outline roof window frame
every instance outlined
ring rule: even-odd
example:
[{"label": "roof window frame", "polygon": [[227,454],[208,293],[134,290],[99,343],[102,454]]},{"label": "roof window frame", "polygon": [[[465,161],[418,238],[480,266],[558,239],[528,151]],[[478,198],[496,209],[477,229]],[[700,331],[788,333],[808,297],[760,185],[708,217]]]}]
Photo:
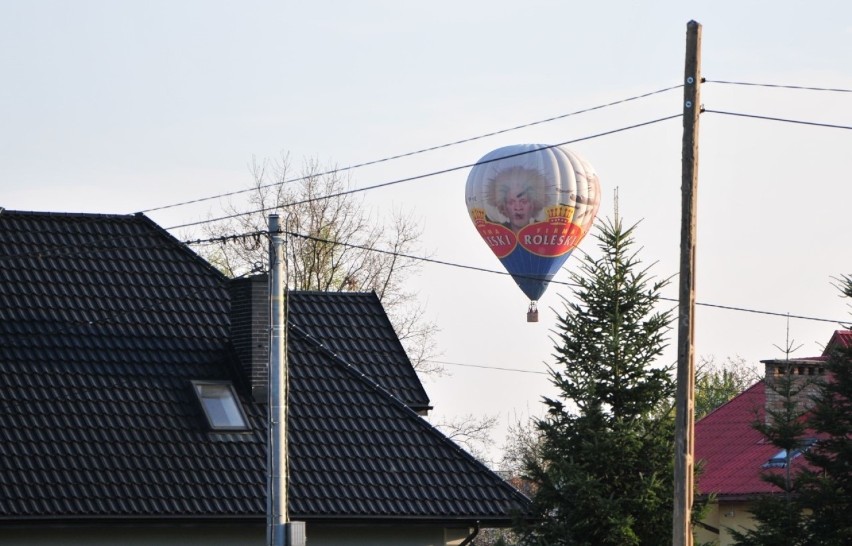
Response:
[{"label": "roof window frame", "polygon": [[786,449],[782,449],[761,466],[765,469],[772,468],[786,468],[788,459],[792,464],[792,461],[808,451],[811,447],[817,443],[817,438],[806,438],[798,446],[793,449],[788,458]]},{"label": "roof window frame", "polygon": [[[216,432],[242,432],[250,430],[247,417],[231,381],[223,380],[191,380],[192,389],[207,421],[209,429]],[[211,403],[218,399],[224,401],[219,408]]]}]

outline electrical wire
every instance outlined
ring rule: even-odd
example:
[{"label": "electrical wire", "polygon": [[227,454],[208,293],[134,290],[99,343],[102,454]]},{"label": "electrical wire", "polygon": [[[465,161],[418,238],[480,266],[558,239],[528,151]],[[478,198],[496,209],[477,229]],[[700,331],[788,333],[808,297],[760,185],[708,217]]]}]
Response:
[{"label": "electrical wire", "polygon": [[[292,232],[285,232],[286,235],[322,243],[326,243],[351,248],[407,259],[440,265],[476,271],[509,276],[508,272],[466,265],[430,258],[406,254],[367,246],[324,239],[313,236]],[[537,278],[529,277],[533,279]]]},{"label": "electrical wire", "polygon": [[542,375],[551,375],[547,372],[532,370],[527,370],[516,368],[511,368],[492,366],[454,362],[443,361],[439,360],[429,359],[424,362],[446,365],[474,368],[493,370]]},{"label": "electrical wire", "polygon": [[[338,197],[407,182],[426,178],[473,167],[477,163],[473,163],[415,176],[332,194],[271,207],[267,207],[252,211],[237,213],[207,220],[192,222],[160,229],[171,230],[196,226],[270,211]],[[545,146],[536,150],[521,152],[488,161],[496,161],[535,152],[541,149],[547,149],[617,133],[669,120],[682,116],[682,113],[670,116],[575,139],[556,144]],[[21,258],[31,256],[72,255],[81,251],[77,250],[64,249],[55,253],[40,250],[10,255],[0,256],[0,262],[10,258]],[[108,242],[136,236],[133,234],[107,236],[91,241],[95,243]],[[266,231],[247,234],[234,235],[229,237],[238,238],[259,234]],[[100,219],[100,215],[92,215],[88,222],[93,222]],[[674,88],[666,88],[643,96],[666,91]],[[185,244],[200,244],[204,241],[200,240],[193,242],[185,242]],[[142,211],[125,216],[142,215],[147,211]],[[615,104],[636,98],[631,98],[609,104]],[[218,238],[205,240],[214,243]],[[151,211],[160,209],[147,209]]]},{"label": "electrical wire", "polygon": [[[256,238],[262,236],[266,236],[270,233],[267,229],[258,231],[249,232],[238,234],[213,237],[206,239],[200,239],[181,241],[182,244],[189,246],[195,245],[214,244],[235,241],[240,239],[244,240],[248,238]],[[286,234],[290,232],[282,232]]]},{"label": "electrical wire", "polygon": [[[683,87],[683,85],[679,84],[619,100],[531,122],[443,144],[360,163],[342,168],[337,168],[310,176],[326,176],[386,162],[442,149],[526,128],[559,120],[569,117],[602,109],[638,100]],[[214,195],[162,206],[146,209],[138,212],[146,213],[168,209],[236,195],[257,190],[305,180],[309,177],[299,177],[282,181],[261,185],[257,187]]]},{"label": "electrical wire", "polygon": [[795,85],[773,84],[749,82],[732,81],[705,79],[701,83],[711,83],[742,86],[748,86],[772,88],[778,88],[799,90],[820,91],[846,93],[852,93],[852,89],[805,86]]},{"label": "electrical wire", "polygon": [[[469,164],[461,166],[389,182],[292,203],[284,206],[291,206],[350,194],[424,178],[471,167],[476,164]],[[408,255],[355,245],[348,245],[375,252],[382,252],[409,259],[495,274],[510,275],[504,272],[427,258]],[[843,324],[843,321],[754,310],[751,309],[698,302],[696,305],[777,316]],[[650,121],[552,145],[547,147],[554,147],[616,133],[680,117],[682,113]],[[108,249],[88,247],[83,251],[76,249],[69,251],[63,248],[63,252],[38,251],[0,257],[0,259],[21,258],[30,256],[63,255],[71,255],[92,252],[96,253]],[[705,110],[706,112],[820,126],[827,127],[848,129],[852,127],[816,123],[712,110]],[[264,235],[264,230],[203,240],[188,241],[184,244],[218,243]],[[280,207],[271,207],[254,211],[220,218],[165,228],[169,230],[272,210]],[[100,242],[108,242],[128,237],[135,237],[135,233],[119,236],[105,237]],[[573,286],[569,283],[558,281],[549,281],[555,284]],[[344,245],[347,243],[324,240],[323,242]],[[293,232],[288,235],[300,237],[307,237]],[[670,298],[659,298],[665,301],[678,301]],[[640,97],[636,97],[609,104],[615,104]],[[674,88],[667,88],[650,94],[666,91]],[[516,155],[532,152],[522,152]],[[601,108],[605,106],[594,107]]]},{"label": "electrical wire", "polygon": [[[603,104],[585,108],[539,120],[534,121],[446,143],[356,164],[319,173],[313,176],[325,176],[353,170],[394,160],[421,154],[475,141],[494,136],[559,120],[574,116],[642,99],[683,87],[682,83]],[[305,180],[308,177],[298,177],[253,188],[218,194],[142,210],[137,212],[146,213],[169,209],[232,196],[256,190]],[[719,80],[703,78],[701,83],[710,83],[730,85],[817,91],[847,93],[852,93],[852,89],[822,87]]]},{"label": "electrical wire", "polygon": [[[326,172],[320,174],[331,174],[436,150],[512,131],[635,100],[682,87],[678,85],[609,103],[449,143],[380,159]],[[291,236],[308,238],[328,243],[353,247],[419,261],[501,275],[510,275],[505,272],[383,250],[316,238],[289,232]],[[292,206],[337,197],[447,173],[471,167],[476,164],[469,164],[425,174],[292,203],[284,206]],[[845,324],[843,321],[715,304],[696,302],[696,305],[734,311],[839,324]],[[703,112],[829,128],[852,129],[852,126],[839,125],[707,109]],[[704,80],[708,83],[850,93],[851,89],[826,88],[712,80]],[[165,302],[157,302],[135,310],[127,310],[93,321],[79,321],[51,333],[55,335],[79,326],[109,322],[131,313],[135,313],[158,307]],[[682,115],[678,114],[549,146],[555,147],[612,134],[675,118]],[[186,242],[184,244],[213,244],[266,235],[266,230]],[[252,188],[144,210],[140,213],[157,211],[238,194],[257,189]],[[429,360],[441,364],[506,371],[547,375],[546,372],[451,362]],[[168,230],[208,223],[235,217],[269,211],[277,207],[270,208],[166,228]],[[28,256],[81,254],[80,249],[72,253],[35,252],[1,257],[6,258],[18,258]],[[304,177],[270,184],[266,187],[304,180]],[[137,236],[135,234],[104,238],[103,241]],[[570,283],[559,281],[550,281],[556,285],[576,286]],[[87,252],[100,252],[109,248],[89,248]],[[200,288],[182,296],[186,298],[192,297]],[[664,301],[678,302],[677,299],[659,297]]]},{"label": "electrical wire", "polygon": [[[285,235],[326,243],[386,254],[401,258],[502,275],[510,275],[507,272],[487,269],[390,251],[324,239],[288,231],[282,231]],[[122,310],[94,320],[77,320],[53,330],[41,332],[41,335],[52,336],[68,333],[79,327],[111,323],[125,316],[158,308],[172,300],[158,300],[136,309]],[[746,308],[696,302],[696,305],[729,310],[790,318],[843,324],[843,322],[820,318],[763,311]],[[549,372],[444,361],[429,359],[428,362],[446,365],[502,371],[543,375],[548,375]],[[212,238],[204,240],[184,241],[183,244],[205,244],[222,243],[268,235],[268,231],[257,231]],[[198,292],[210,289],[211,285],[196,288],[181,296],[180,299],[187,300],[195,297]],[[560,281],[550,281],[555,285],[576,286],[576,284]],[[661,301],[678,302],[676,299],[660,297]],[[253,273],[253,271],[236,276],[236,279],[243,278]],[[226,279],[215,284],[224,285],[233,279]],[[164,248],[168,245],[154,245],[146,248]],[[101,248],[96,251],[107,250]]]},{"label": "electrical wire", "polygon": [[852,126],[839,125],[807,121],[781,118],[742,113],[706,109],[702,112],[707,113],[734,116],[773,121],[812,126],[850,130]]},{"label": "electrical wire", "polygon": [[317,197],[240,213],[237,213],[215,218],[172,226],[164,229],[171,230],[196,226],[280,209],[353,194],[432,177],[473,167],[476,165],[538,152],[543,149],[548,149],[610,135],[682,117],[682,113],[676,114],[644,122],[570,140],[489,160],[484,162],[471,163],[386,182],[348,190]]},{"label": "electrical wire", "polygon": [[[799,319],[804,320],[825,322],[835,324],[842,325],[848,323],[848,321],[835,320],[784,313],[765,311],[725,305],[696,302],[696,306],[708,307],[712,308],[765,315]],[[679,299],[660,297],[660,300],[678,303]]]},{"label": "electrical wire", "polygon": [[[438,175],[473,167],[478,163],[472,163],[446,169],[364,187],[344,191],[281,205],[272,206],[246,212],[232,214],[221,217],[199,221],[163,228],[166,231],[211,223],[285,208],[348,195],[407,182],[419,180]],[[669,116],[571,140],[509,155],[479,163],[479,164],[501,160],[536,152],[543,149],[547,149],[618,133],[676,118],[683,117],[681,113]],[[106,242],[133,236],[131,235],[123,236],[108,236],[98,240],[97,242]],[[32,251],[34,252],[15,255],[13,257],[24,257],[28,255],[43,256],[47,254],[41,251]],[[255,232],[251,233],[227,236],[231,238],[237,238],[251,236],[267,232]],[[221,238],[206,239],[206,242],[214,242]],[[190,244],[201,244],[200,239]],[[1,261],[10,256],[0,256]],[[143,212],[139,212],[134,215],[143,215]],[[72,254],[77,250],[65,252]]]},{"label": "electrical wire", "polygon": [[[285,235],[321,243],[328,244],[388,255],[399,258],[481,272],[513,277],[528,278],[541,281],[540,277],[513,275],[508,272],[467,265],[441,260],[408,254],[362,245],[337,241],[289,231],[282,231]],[[725,305],[700,302],[696,302],[696,306],[773,316],[823,322],[842,325],[848,323],[846,321],[760,310]],[[267,232],[253,232],[246,234],[240,234],[195,241],[183,241],[189,245],[242,239],[247,235],[252,236],[259,234],[267,234]],[[575,288],[577,284],[564,281],[550,280],[550,284]],[[660,296],[661,301],[679,303],[679,299]]]},{"label": "electrical wire", "polygon": [[[286,235],[318,242],[342,246],[389,255],[396,257],[427,263],[504,276],[513,276],[508,272],[397,252],[361,245],[325,239],[285,230]],[[99,243],[107,243],[138,236],[135,232],[102,239],[80,247],[58,251],[34,251],[0,256],[0,263],[10,260],[18,260],[26,258],[34,258],[78,256],[116,250],[117,246],[93,246]],[[700,302],[696,302],[696,306],[773,316],[844,325],[847,321],[776,312],[757,310],[748,308]],[[234,241],[253,239],[257,245],[258,237],[266,237],[269,231],[253,231],[244,233],[201,239],[183,241],[179,242],[187,246],[209,244],[221,244]],[[72,326],[83,326],[118,318],[119,314],[94,321],[77,323]],[[577,284],[551,279],[550,284],[575,288]],[[134,245],[134,250],[163,248],[157,244],[144,246]],[[680,300],[660,296],[661,301],[677,302]],[[257,271],[250,271],[234,278],[241,278]],[[51,332],[51,335],[66,332],[64,331]],[[133,311],[129,310],[121,313],[122,315]]]}]

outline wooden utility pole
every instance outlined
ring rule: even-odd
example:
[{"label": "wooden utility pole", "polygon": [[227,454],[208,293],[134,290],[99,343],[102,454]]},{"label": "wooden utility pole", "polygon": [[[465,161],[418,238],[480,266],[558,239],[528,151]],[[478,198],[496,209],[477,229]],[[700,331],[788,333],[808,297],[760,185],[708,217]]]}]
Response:
[{"label": "wooden utility pole", "polygon": [[701,24],[691,20],[687,25],[683,115],[681,248],[679,284],[678,346],[674,477],[673,546],[691,546],[693,542],[691,515],[693,500],[694,463],[694,386],[695,380],[694,343],[695,282],[698,166],[698,146],[701,74],[700,70]]}]

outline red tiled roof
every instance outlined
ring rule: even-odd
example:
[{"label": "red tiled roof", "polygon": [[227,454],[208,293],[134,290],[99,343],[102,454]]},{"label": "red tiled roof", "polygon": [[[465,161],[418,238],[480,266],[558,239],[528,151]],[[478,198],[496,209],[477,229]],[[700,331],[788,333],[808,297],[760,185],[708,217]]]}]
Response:
[{"label": "red tiled roof", "polygon": [[826,347],[823,356],[828,356],[831,349],[839,345],[840,347],[845,348],[852,346],[852,330],[836,330]]},{"label": "red tiled roof", "polygon": [[767,442],[752,425],[756,420],[764,418],[765,384],[760,381],[724,405],[716,409],[695,424],[695,462],[703,461],[703,470],[697,480],[697,493],[702,494],[714,493],[718,496],[745,495],[778,491],[772,486],[761,479],[762,465],[778,452],[778,448]]},{"label": "red tiled roof", "polygon": [[[719,497],[731,497],[780,492],[780,490],[762,479],[761,475],[767,472],[780,472],[781,470],[763,468],[764,464],[780,451],[778,447],[771,444],[753,427],[753,423],[765,418],[765,382],[761,381],[695,423],[695,459],[697,463],[703,461],[703,469],[697,480],[696,489],[698,494],[715,494]],[[836,346],[847,347],[852,346],[852,330],[836,330],[822,356],[795,360],[816,361],[826,361],[831,349]],[[806,465],[804,457],[797,457],[793,463],[794,468]]]},{"label": "red tiled roof", "polygon": [[[762,479],[762,475],[771,472],[782,473],[783,469],[767,468],[763,466],[781,450],[767,440],[752,425],[765,417],[765,381],[761,381],[695,423],[695,460],[704,466],[697,480],[697,495],[714,494],[718,497],[745,497],[761,494],[782,492],[778,488]],[[792,463],[793,468],[801,468],[807,464],[803,457],[796,457]]]}]

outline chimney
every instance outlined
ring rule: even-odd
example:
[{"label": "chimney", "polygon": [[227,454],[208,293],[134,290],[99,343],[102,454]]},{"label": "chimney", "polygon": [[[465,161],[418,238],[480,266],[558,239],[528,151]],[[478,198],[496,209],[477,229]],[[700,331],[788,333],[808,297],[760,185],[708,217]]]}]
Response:
[{"label": "chimney", "polygon": [[768,425],[772,420],[769,410],[780,411],[784,408],[786,380],[790,378],[789,392],[795,403],[795,413],[803,413],[809,410],[813,405],[812,397],[819,392],[819,383],[825,379],[826,369],[826,359],[821,357],[787,360],[769,360],[761,361],[765,366],[765,382],[766,386],[765,397],[765,420]]},{"label": "chimney", "polygon": [[266,404],[268,400],[268,371],[270,334],[269,327],[269,313],[268,278],[265,274],[232,280],[228,287],[231,302],[230,317],[230,333],[232,344],[239,359],[241,370],[250,387],[253,399],[257,402]]},{"label": "chimney", "polygon": [[[813,396],[818,394],[820,383],[833,380],[827,375],[826,365],[835,351],[849,350],[852,346],[852,330],[837,330],[832,335],[821,356],[789,360],[766,360],[761,362],[765,365],[766,400],[765,409],[779,410],[783,408],[784,398],[783,392],[785,385],[783,381],[788,375],[791,379],[790,389],[796,404],[796,412],[807,412],[813,405]],[[767,425],[771,419],[767,410],[765,418]]]}]

